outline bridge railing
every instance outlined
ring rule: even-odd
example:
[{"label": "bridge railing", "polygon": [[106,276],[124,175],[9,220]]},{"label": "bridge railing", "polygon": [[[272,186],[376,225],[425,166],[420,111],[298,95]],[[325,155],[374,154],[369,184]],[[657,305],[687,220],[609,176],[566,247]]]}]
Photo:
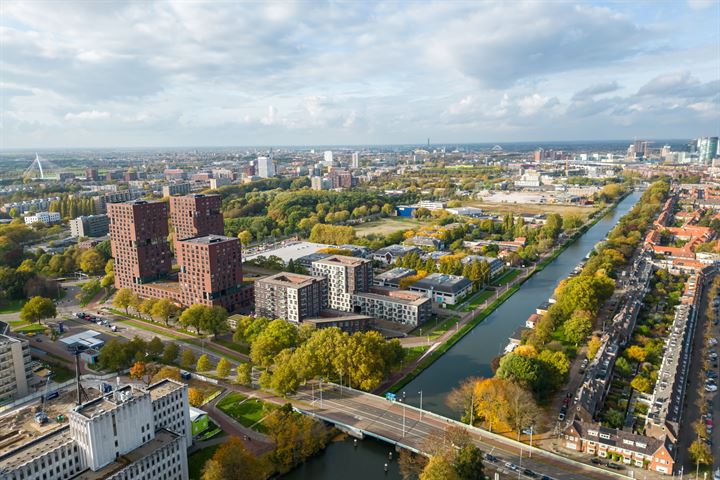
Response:
[{"label": "bridge railing", "polygon": [[[634,478],[619,472],[611,471],[597,467],[597,466],[568,458],[550,451],[526,444],[486,430],[482,428],[470,425],[402,402],[393,402],[408,409],[421,413],[423,417],[430,417],[447,425],[458,426],[478,435],[481,441],[485,438],[494,440],[505,445],[544,456],[573,467],[580,468],[586,470],[593,470],[602,474],[614,476],[618,478]],[[354,389],[351,387],[343,386],[330,382],[322,382],[325,384],[341,390],[368,397],[373,397],[381,400],[385,402],[391,402],[383,397],[370,393]],[[397,444],[397,442],[392,440],[387,443]]]}]

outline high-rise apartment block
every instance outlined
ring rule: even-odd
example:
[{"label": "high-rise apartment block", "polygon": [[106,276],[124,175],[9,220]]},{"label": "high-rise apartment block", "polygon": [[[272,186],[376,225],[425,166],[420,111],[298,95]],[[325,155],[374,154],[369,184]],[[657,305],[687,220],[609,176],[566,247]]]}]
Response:
[{"label": "high-rise apartment block", "polygon": [[708,164],[717,156],[718,152],[718,137],[702,137],[697,140],[697,147],[698,155],[700,163]]},{"label": "high-rise apartment block", "polygon": [[176,253],[180,270],[178,277],[181,291],[180,302],[186,305],[194,304],[219,305],[230,311],[234,310],[242,303],[242,269],[241,252],[239,240],[235,238],[216,235],[208,235],[176,241]]},{"label": "high-rise apartment block", "polygon": [[171,254],[167,239],[169,234],[168,223],[168,204],[164,202],[151,202],[139,200],[131,202],[107,204],[110,221],[111,250],[115,261],[115,287],[120,288],[131,288],[135,285],[145,284],[166,277],[171,269]]},{"label": "high-rise apartment block", "polygon": [[291,322],[298,323],[308,318],[317,317],[326,306],[327,301],[326,292],[327,280],[323,278],[282,272],[259,280],[255,282],[255,307],[257,315],[273,318],[281,318]]},{"label": "high-rise apartment block", "polygon": [[188,478],[187,449],[192,442],[187,386],[179,382],[167,379],[144,388],[120,386],[110,393],[77,406],[68,412],[68,425],[55,429],[20,446],[11,448],[0,454],[0,477],[10,480],[93,479],[127,480],[184,480]]},{"label": "high-rise apartment block", "polygon": [[98,181],[99,179],[99,174],[98,169],[94,168],[86,168],[85,172],[85,176],[86,180],[91,181]]},{"label": "high-rise apartment block", "polygon": [[312,262],[312,276],[327,277],[328,304],[330,308],[348,312],[352,311],[352,294],[359,292],[368,292],[373,282],[372,278],[373,274],[372,265],[369,260],[360,258],[337,255],[332,256]]},{"label": "high-rise apartment block", "polygon": [[30,364],[31,360],[29,344],[26,340],[22,340],[8,335],[0,334],[0,403],[5,403],[8,401],[26,396],[30,392],[28,388],[33,376]]},{"label": "high-rise apartment block", "polygon": [[333,152],[331,151],[325,151],[323,155],[323,161],[324,165],[329,167],[333,165],[334,160],[333,159]]},{"label": "high-rise apartment block", "polygon": [[115,283],[117,288],[130,288],[143,297],[168,298],[183,305],[200,304],[211,306],[219,305],[231,311],[249,302],[252,292],[242,283],[242,265],[239,239],[221,236],[223,227],[219,195],[191,195],[186,197],[171,197],[170,204],[172,223],[176,233],[175,250],[179,268],[178,281],[168,281],[172,255],[167,241],[168,233],[168,203],[140,201],[109,205],[111,246],[115,262]]},{"label": "high-rise apartment block", "polygon": [[163,197],[170,197],[176,195],[185,195],[191,192],[191,183],[174,183],[172,184],[163,186],[162,191]]},{"label": "high-rise apartment block", "polygon": [[359,168],[360,164],[359,157],[359,152],[354,152],[352,153],[351,162],[351,166],[354,170],[355,169]]},{"label": "high-rise apartment block", "polygon": [[262,156],[257,158],[257,176],[264,178],[269,178],[275,176],[275,165],[273,159],[269,157]]},{"label": "high-rise apartment block", "polygon": [[221,210],[222,201],[220,195],[210,195],[196,194],[192,195],[170,197],[170,215],[172,224],[175,230],[175,237],[177,241],[193,237],[209,235],[224,235],[224,225]]}]

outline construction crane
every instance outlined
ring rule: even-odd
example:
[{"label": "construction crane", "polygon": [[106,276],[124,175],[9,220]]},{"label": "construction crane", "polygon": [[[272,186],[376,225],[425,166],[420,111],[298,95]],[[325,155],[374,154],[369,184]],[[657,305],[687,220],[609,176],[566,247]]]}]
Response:
[{"label": "construction crane", "polygon": [[35,414],[35,421],[40,425],[47,423],[49,419],[47,415],[44,411],[46,403],[48,399],[48,390],[51,379],[51,374],[48,374],[45,385],[43,394],[41,398],[41,410]]}]

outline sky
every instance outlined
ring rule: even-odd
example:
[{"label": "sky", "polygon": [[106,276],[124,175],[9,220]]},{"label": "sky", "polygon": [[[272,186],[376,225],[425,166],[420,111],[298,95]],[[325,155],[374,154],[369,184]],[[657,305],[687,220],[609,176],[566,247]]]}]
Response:
[{"label": "sky", "polygon": [[54,2],[1,0],[0,5],[0,148],[389,144],[453,143],[658,138],[687,138],[720,133],[720,0],[599,2],[527,1],[482,2],[460,1],[351,2],[111,1]]}]

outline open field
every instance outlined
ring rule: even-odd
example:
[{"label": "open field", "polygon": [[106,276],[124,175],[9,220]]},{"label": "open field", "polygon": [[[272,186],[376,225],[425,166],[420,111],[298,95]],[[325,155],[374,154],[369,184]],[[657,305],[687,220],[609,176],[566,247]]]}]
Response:
[{"label": "open field", "polygon": [[190,480],[200,480],[205,462],[211,458],[220,445],[213,445],[199,450],[189,455],[188,460],[189,476]]},{"label": "open field", "polygon": [[26,301],[23,298],[18,300],[10,300],[3,304],[0,308],[0,314],[11,313],[19,312]]},{"label": "open field", "polygon": [[218,408],[244,426],[252,428],[262,433],[268,432],[265,426],[258,422],[271,413],[275,408],[255,398],[249,398],[237,392],[231,392],[219,401],[217,405]]},{"label": "open field", "polygon": [[418,226],[424,224],[415,219],[404,217],[389,217],[374,221],[373,221],[354,226],[357,236],[365,236],[371,234],[377,234],[386,235],[398,231],[416,228]]},{"label": "open field", "polygon": [[481,201],[471,201],[469,202],[464,202],[464,206],[470,206],[480,208],[485,211],[503,214],[509,212],[516,214],[526,213],[529,214],[538,214],[543,213],[548,214],[553,213],[557,213],[561,215],[572,214],[579,214],[586,218],[597,208],[592,206],[583,206],[556,204],[518,203],[484,203]]}]

